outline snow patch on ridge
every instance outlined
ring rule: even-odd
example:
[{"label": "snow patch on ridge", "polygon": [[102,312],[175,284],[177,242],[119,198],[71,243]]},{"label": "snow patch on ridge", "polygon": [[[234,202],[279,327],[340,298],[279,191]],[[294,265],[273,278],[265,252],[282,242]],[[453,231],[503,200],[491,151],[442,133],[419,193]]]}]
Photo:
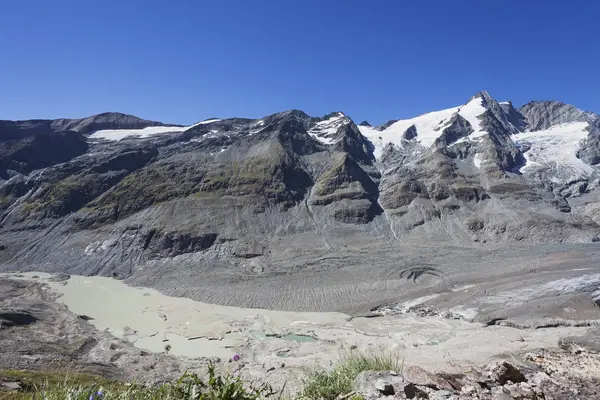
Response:
[{"label": "snow patch on ridge", "polygon": [[197,126],[220,121],[220,119],[207,119],[209,120],[202,121],[190,126],[185,127],[171,126],[163,126],[149,127],[141,129],[126,129],[104,130],[100,130],[95,132],[88,137],[91,139],[100,139],[112,141],[119,141],[126,138],[145,138],[160,134],[169,133],[180,133]]},{"label": "snow patch on ridge", "polygon": [[217,122],[222,120],[223,119],[214,118],[212,119],[208,119],[197,123],[186,128],[183,129],[186,130],[199,125],[207,124]]},{"label": "snow patch on ridge", "polygon": [[387,144],[391,143],[398,147],[403,148],[403,135],[406,130],[414,124],[417,131],[417,136],[415,140],[424,147],[428,148],[432,146],[438,137],[442,134],[443,130],[449,126],[451,118],[457,113],[471,124],[474,131],[469,137],[463,140],[468,140],[482,136],[488,133],[481,128],[481,123],[478,117],[486,111],[482,98],[478,97],[472,99],[466,104],[460,107],[456,107],[424,114],[415,118],[397,121],[384,130],[380,131],[373,127],[363,126],[358,127],[362,135],[369,139],[375,147],[375,157],[379,159],[382,154],[383,149]]},{"label": "snow patch on ridge", "polygon": [[335,141],[335,136],[339,129],[348,122],[348,118],[342,113],[338,112],[328,119],[317,123],[310,129],[309,129],[307,133],[314,138],[320,142],[326,144],[333,144]]},{"label": "snow patch on ridge", "polygon": [[474,138],[482,136],[488,133],[481,128],[481,122],[478,117],[484,113],[486,109],[483,105],[483,98],[477,97],[468,102],[468,103],[460,108],[458,114],[469,122],[474,131],[474,132],[469,135],[469,138]]},{"label": "snow patch on ridge", "polygon": [[104,130],[96,131],[88,137],[91,139],[102,139],[112,141],[119,141],[125,138],[130,137],[144,138],[159,134],[168,133],[178,133],[183,131],[188,128],[182,127],[156,126],[158,127],[149,127],[141,129],[128,129]]},{"label": "snow patch on ridge", "polygon": [[480,168],[482,161],[481,155],[478,153],[474,155],[473,162],[475,167]]},{"label": "snow patch on ridge", "polygon": [[387,144],[391,143],[398,147],[403,148],[403,135],[406,130],[414,124],[418,132],[416,139],[423,147],[430,147],[440,135],[443,129],[452,115],[458,111],[458,107],[449,109],[428,113],[412,119],[402,120],[397,121],[381,132],[373,127],[359,126],[360,133],[370,140],[375,147],[375,157],[379,159],[382,154],[383,149]]}]

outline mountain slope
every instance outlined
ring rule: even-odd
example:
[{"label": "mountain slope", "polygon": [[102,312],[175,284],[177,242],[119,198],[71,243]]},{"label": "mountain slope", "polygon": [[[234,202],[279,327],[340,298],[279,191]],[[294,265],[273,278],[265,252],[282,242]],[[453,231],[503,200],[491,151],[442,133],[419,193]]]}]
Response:
[{"label": "mountain slope", "polygon": [[86,118],[76,119],[36,120],[14,121],[4,121],[0,120],[0,140],[17,139],[27,136],[53,133],[69,131],[74,131],[83,134],[88,134],[97,131],[107,129],[141,129],[152,126],[164,126],[161,122],[145,120],[131,115],[112,112],[94,115]]},{"label": "mountain slope", "polygon": [[296,109],[255,119],[210,119],[191,126],[169,126],[120,114],[107,114],[76,120],[2,122],[0,126],[1,160],[0,206],[2,211],[0,260],[6,269],[22,268],[76,273],[142,277],[175,274],[179,265],[191,265],[207,274],[237,270],[251,275],[318,265],[317,260],[340,248],[372,246],[370,251],[391,243],[442,243],[475,246],[484,242],[591,242],[600,238],[600,217],[592,199],[598,191],[597,155],[600,117],[557,102],[531,102],[517,110],[510,102],[497,102],[486,92],[478,93],[462,105],[374,127],[364,122],[358,126],[341,111],[314,118]]}]

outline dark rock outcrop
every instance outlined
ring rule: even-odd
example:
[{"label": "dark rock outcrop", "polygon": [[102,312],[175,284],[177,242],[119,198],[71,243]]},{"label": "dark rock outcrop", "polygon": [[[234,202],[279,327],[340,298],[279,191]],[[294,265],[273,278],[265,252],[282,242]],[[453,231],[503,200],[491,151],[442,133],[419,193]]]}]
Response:
[{"label": "dark rock outcrop", "polygon": [[37,318],[33,316],[30,312],[21,310],[12,310],[8,311],[0,310],[0,329],[7,329],[16,326],[21,326],[33,324],[37,321]]},{"label": "dark rock outcrop", "polygon": [[[473,129],[468,121],[462,117],[457,113],[450,121],[450,125],[444,129],[441,135],[436,140],[435,144],[439,147],[445,147],[455,143],[458,139],[466,137],[473,132]],[[414,124],[413,126],[410,128],[414,128]]]},{"label": "dark rock outcrop", "polygon": [[405,140],[410,140],[416,138],[418,135],[417,130],[415,125],[412,125],[403,133],[402,138]]},{"label": "dark rock outcrop", "polygon": [[13,171],[12,174],[18,173],[27,174],[34,170],[47,167],[70,160],[85,153],[88,149],[88,145],[84,137],[78,133],[73,131],[48,134],[38,134],[18,140],[0,141],[0,178],[9,179],[9,171]]}]

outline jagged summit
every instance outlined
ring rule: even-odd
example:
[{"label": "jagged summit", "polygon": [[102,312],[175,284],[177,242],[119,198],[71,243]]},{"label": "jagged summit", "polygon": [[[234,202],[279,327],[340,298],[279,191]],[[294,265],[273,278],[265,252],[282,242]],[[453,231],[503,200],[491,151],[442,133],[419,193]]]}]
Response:
[{"label": "jagged summit", "polygon": [[424,114],[412,119],[402,120],[392,120],[381,126],[374,128],[366,126],[360,126],[361,132],[364,136],[368,137],[374,145],[377,157],[381,156],[384,147],[391,144],[399,148],[404,148],[405,142],[411,140],[426,148],[433,146],[436,141],[458,116],[466,120],[465,129],[471,130],[468,135],[459,134],[461,138],[467,137],[476,138],[486,133],[481,124],[481,115],[488,109],[493,109],[495,114],[502,113],[502,110],[498,104],[486,91],[477,93],[464,104],[460,106]]},{"label": "jagged summit", "polygon": [[475,99],[480,99],[484,102],[484,106],[486,102],[495,101],[490,95],[487,91],[483,90],[478,92],[473,96],[471,97],[467,103]]}]

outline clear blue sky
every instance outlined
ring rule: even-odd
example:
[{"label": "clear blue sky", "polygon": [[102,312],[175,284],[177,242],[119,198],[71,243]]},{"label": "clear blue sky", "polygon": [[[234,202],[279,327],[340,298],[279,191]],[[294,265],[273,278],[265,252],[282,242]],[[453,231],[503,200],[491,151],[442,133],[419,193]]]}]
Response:
[{"label": "clear blue sky", "polygon": [[506,0],[498,1],[476,0],[210,0],[4,0],[0,6],[0,119],[80,117],[106,111],[119,111],[166,122],[187,124],[209,117],[258,117],[295,107],[316,116],[340,109],[359,122],[364,119],[379,124],[389,119],[413,116],[428,111],[460,104],[483,88],[499,100],[511,100],[518,105],[531,100],[555,99],[571,103],[582,109],[600,112],[600,1]]}]

